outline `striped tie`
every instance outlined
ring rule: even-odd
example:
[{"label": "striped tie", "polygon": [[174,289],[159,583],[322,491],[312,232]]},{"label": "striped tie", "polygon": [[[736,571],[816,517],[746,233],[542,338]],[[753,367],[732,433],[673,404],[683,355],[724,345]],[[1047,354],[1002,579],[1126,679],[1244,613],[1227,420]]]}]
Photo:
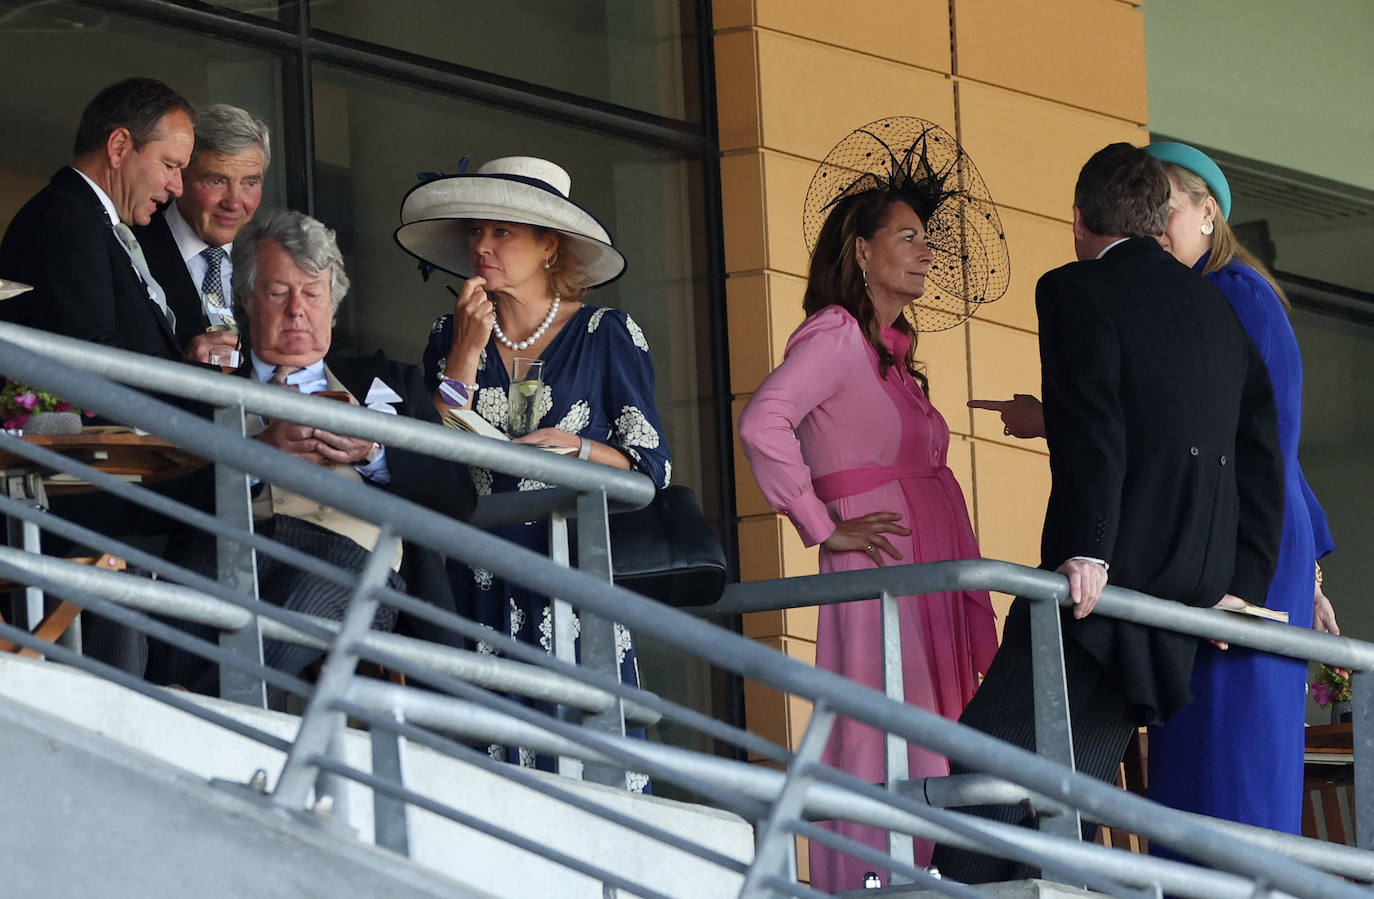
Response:
[{"label": "striped tie", "polygon": [[302,366],[295,366],[283,364],[277,366],[269,383],[299,391],[299,385],[287,384],[287,379],[290,375],[302,370]]},{"label": "striped tie", "polygon": [[175,328],[175,316],[168,305],[165,293],[151,273],[142,249],[129,226],[121,222],[114,224],[115,232],[129,254],[134,267],[150,296],[162,311],[174,331]]}]

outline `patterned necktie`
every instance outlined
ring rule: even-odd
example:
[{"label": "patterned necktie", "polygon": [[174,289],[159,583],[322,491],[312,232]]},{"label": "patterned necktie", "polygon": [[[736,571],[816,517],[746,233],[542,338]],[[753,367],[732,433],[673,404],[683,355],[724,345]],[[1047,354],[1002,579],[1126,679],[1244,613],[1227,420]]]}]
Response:
[{"label": "patterned necktie", "polygon": [[299,385],[287,384],[287,377],[304,369],[300,366],[295,366],[282,364],[277,366],[269,383],[290,389],[299,391]]},{"label": "patterned necktie", "polygon": [[207,315],[212,325],[232,324],[233,316],[223,290],[222,265],[228,254],[220,247],[211,245],[200,253],[207,263],[207,271],[202,283],[201,290]]},{"label": "patterned necktie", "polygon": [[175,330],[175,316],[168,306],[165,293],[151,273],[142,249],[129,226],[121,222],[114,224],[115,232],[129,254],[135,269],[152,298],[166,317],[171,327]]}]

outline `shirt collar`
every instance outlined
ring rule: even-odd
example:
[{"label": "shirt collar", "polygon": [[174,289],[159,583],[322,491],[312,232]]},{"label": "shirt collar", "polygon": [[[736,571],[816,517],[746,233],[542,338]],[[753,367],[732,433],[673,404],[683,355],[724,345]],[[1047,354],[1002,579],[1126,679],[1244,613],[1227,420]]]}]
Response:
[{"label": "shirt collar", "polygon": [[[169,229],[184,262],[188,261],[197,256],[210,246],[192,228],[182,215],[175,200],[165,210],[163,214],[167,222]],[[233,244],[225,244],[220,247],[228,252]]]},{"label": "shirt collar", "polygon": [[90,186],[100,200],[107,214],[111,226],[117,224],[120,220],[113,202],[106,192],[92,179],[78,168],[71,168]]},{"label": "shirt collar", "polygon": [[1113,248],[1122,243],[1123,243],[1131,238],[1123,237],[1103,248],[1095,258],[1100,259]]},{"label": "shirt collar", "polygon": [[[287,383],[294,383],[311,378],[325,378],[325,363],[323,357],[311,365],[304,368],[300,371],[288,376]],[[250,350],[250,359],[256,380],[263,383],[270,381],[275,373],[277,365],[262,361],[254,352]]]}]

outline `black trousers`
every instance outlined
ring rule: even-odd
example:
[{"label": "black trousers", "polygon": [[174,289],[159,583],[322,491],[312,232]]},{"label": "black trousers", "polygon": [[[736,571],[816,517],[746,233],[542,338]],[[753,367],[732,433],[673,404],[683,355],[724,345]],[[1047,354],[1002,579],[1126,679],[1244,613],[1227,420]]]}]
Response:
[{"label": "black trousers", "polygon": [[[1076,770],[1105,781],[1113,779],[1137,724],[1128,713],[1121,693],[1094,658],[1069,638],[1065,639],[1065,663]],[[984,680],[960,718],[960,722],[1030,751],[1036,749],[1028,600],[1018,600],[1006,623],[1003,641]],[[932,862],[945,877],[967,883],[984,883],[1026,879],[1039,875],[1035,869],[1019,863],[941,844],[936,846]],[[959,810],[989,820],[1034,827],[1036,823],[1020,806],[979,806]],[[1084,839],[1094,839],[1097,825],[1084,823]],[[951,775],[975,771],[951,761]]]},{"label": "black trousers", "polygon": [[[260,599],[293,611],[341,622],[354,589],[310,574],[259,553],[257,561]],[[360,573],[370,553],[354,541],[309,522],[283,515],[255,524],[256,532],[350,572]],[[147,678],[155,683],[183,685],[196,692],[218,695],[218,666],[196,654],[150,639]],[[193,571],[213,578],[217,573],[217,550],[213,535],[197,532],[169,547],[169,559]],[[263,645],[265,665],[296,676],[324,654],[322,650],[267,639]],[[389,632],[395,625],[397,609],[380,604],[371,628]],[[213,642],[217,632],[211,627],[174,621],[182,629]],[[404,592],[405,582],[394,570],[388,574],[387,585]]]}]

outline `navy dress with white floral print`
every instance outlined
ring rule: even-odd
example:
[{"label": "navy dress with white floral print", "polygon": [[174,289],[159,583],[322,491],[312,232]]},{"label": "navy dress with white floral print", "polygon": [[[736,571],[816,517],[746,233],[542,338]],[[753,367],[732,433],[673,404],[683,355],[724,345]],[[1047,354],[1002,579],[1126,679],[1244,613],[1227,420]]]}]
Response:
[{"label": "navy dress with white floral print", "polygon": [[[534,403],[535,428],[552,427],[613,446],[627,455],[633,467],[649,476],[661,488],[671,483],[671,462],[654,398],[654,373],[647,343],[639,326],[624,311],[583,305],[542,352],[544,384]],[[450,561],[449,571],[458,613],[552,653],[552,612],[547,598],[494,577],[491,572]],[[488,422],[505,430],[509,377],[493,337],[479,361],[474,409]],[[443,373],[453,334],[452,314],[436,319],[425,351],[423,367],[428,388],[436,389]],[[478,494],[545,488],[546,484],[469,466]],[[548,527],[546,522],[495,527],[490,532],[540,553],[548,554]],[[628,629],[616,624],[616,638],[622,683],[639,685],[633,641]],[[552,761],[520,747],[492,745],[492,757],[529,766],[550,768]],[[648,780],[642,776],[631,778],[641,789]],[[478,651],[494,653],[494,648],[479,642]]]}]

